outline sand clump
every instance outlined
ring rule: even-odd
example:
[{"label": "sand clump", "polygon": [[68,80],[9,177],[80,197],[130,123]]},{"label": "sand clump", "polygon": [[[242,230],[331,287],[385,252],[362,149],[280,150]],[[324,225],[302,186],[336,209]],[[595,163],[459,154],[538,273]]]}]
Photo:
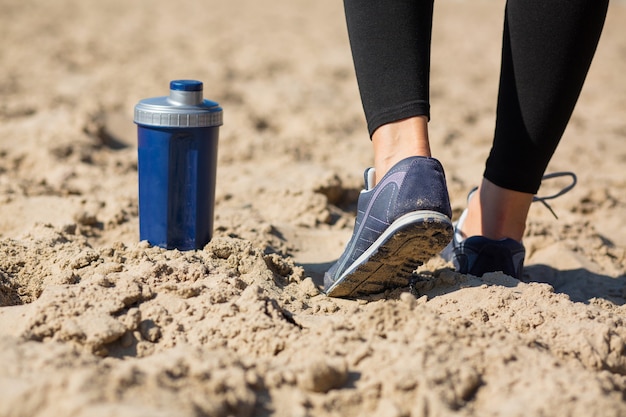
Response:
[{"label": "sand clump", "polygon": [[[371,151],[354,76],[341,2],[276,2],[271,5],[247,0],[205,4],[184,0],[175,4],[157,0],[151,7],[117,0],[101,4],[10,0],[1,4],[0,146],[0,416],[384,416],[622,416],[626,414],[626,225],[626,181],[623,174],[626,126],[621,109],[626,108],[624,3],[613,1],[594,64],[574,115],[548,171],[573,170],[578,174],[578,187],[553,203],[558,220],[545,208],[533,205],[524,241],[528,253],[522,281],[495,272],[481,278],[459,275],[438,257],[419,268],[411,286],[356,300],[332,299],[320,292],[323,274],[338,256],[351,233],[363,169],[371,164]],[[142,98],[167,94],[168,81],[179,78],[203,79],[206,96],[223,106],[225,123],[220,132],[214,239],[201,250],[184,252],[153,247],[138,239],[137,160],[132,108]],[[503,2],[440,1],[435,6],[432,66],[432,149],[445,166],[455,219],[465,206],[466,192],[479,181],[493,132]],[[559,182],[541,188],[544,195],[559,187]]]}]

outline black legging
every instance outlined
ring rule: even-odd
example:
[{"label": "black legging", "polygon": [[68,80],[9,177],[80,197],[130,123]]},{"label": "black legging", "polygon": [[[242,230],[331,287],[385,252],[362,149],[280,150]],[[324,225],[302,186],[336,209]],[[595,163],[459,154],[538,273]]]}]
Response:
[{"label": "black legging", "polygon": [[[493,183],[504,188],[533,194],[537,192],[544,172],[562,136],[578,98],[598,43],[608,9],[608,0],[508,0],[505,11],[502,59],[494,141],[483,175]],[[355,68],[370,135],[381,125],[414,116],[425,115],[429,117],[429,77],[433,0],[344,0],[345,12]]]}]

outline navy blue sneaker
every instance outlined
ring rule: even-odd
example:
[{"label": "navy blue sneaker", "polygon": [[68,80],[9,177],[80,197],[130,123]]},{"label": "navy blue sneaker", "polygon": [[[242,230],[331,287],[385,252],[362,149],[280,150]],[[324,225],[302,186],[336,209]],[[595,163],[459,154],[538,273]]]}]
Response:
[{"label": "navy blue sneaker", "polygon": [[[502,272],[519,280],[522,278],[523,267],[525,258],[525,249],[522,243],[510,238],[495,240],[480,236],[472,236],[465,239],[460,231],[467,215],[467,208],[455,224],[454,236],[451,243],[442,251],[441,256],[446,260],[452,262],[457,272],[464,274],[469,274],[480,277],[489,272]],[[576,175],[570,172],[558,172],[543,176],[543,180],[566,176],[572,177],[572,183],[553,195],[545,197],[534,196],[533,202],[540,202],[556,217],[555,213],[546,201],[560,196],[572,189],[576,183]],[[469,194],[467,200],[469,200],[477,189],[475,187]]]},{"label": "navy blue sneaker", "polygon": [[509,238],[495,240],[480,236],[473,236],[464,239],[460,230],[467,214],[467,208],[462,214],[459,220],[455,225],[454,237],[448,246],[442,251],[441,256],[448,261],[452,262],[456,271],[463,274],[469,274],[480,277],[485,273],[500,271],[517,279],[521,279],[525,255],[525,249],[522,243]]},{"label": "navy blue sneaker", "polygon": [[372,168],[365,171],[365,188],[359,196],[357,215],[353,234],[343,254],[324,276],[325,294],[335,297],[352,297],[381,292],[388,288],[408,286],[411,276],[416,268],[437,254],[450,242],[453,232],[451,220],[451,210],[443,168],[437,159],[422,157],[410,157],[399,162],[372,188],[374,173]]}]

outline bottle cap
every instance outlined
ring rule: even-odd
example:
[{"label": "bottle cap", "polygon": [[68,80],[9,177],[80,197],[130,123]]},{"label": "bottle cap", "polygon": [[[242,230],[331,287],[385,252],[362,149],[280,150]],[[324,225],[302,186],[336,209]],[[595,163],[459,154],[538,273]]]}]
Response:
[{"label": "bottle cap", "polygon": [[194,127],[211,127],[223,125],[222,115],[223,111],[219,104],[209,100],[203,99],[203,82],[194,80],[175,80],[170,82],[170,96],[150,98],[142,100],[135,106],[134,117],[134,122],[141,125],[164,127],[179,127],[183,128]]}]

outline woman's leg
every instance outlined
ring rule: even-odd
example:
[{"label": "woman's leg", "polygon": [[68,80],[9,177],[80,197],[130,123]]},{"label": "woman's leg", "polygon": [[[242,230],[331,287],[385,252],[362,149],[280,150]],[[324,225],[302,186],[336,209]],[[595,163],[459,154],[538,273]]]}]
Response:
[{"label": "woman's leg", "polygon": [[451,211],[443,169],[437,160],[430,158],[427,127],[429,112],[429,67],[433,0],[345,0],[346,17],[357,77],[369,130],[374,145],[376,176],[372,184],[371,171],[366,171],[366,186],[359,196],[353,235],[339,259],[326,273],[324,279],[325,293],[331,296],[350,297],[382,291],[387,288],[408,285],[416,267],[436,255],[448,244],[452,237]]},{"label": "woman's leg", "polygon": [[374,161],[377,181],[396,163],[409,156],[430,156],[427,125],[429,117],[429,74],[433,0],[345,0],[344,4],[351,47],[362,101],[374,149]]},{"label": "woman's leg", "polygon": [[506,8],[502,54],[502,64],[494,143],[486,165],[483,182],[476,197],[470,201],[468,214],[462,230],[466,236],[481,235],[494,239],[508,237],[519,241],[523,235],[526,217],[533,195],[538,191],[542,177],[568,123],[580,93],[599,40],[608,7],[608,0],[508,0]]}]

